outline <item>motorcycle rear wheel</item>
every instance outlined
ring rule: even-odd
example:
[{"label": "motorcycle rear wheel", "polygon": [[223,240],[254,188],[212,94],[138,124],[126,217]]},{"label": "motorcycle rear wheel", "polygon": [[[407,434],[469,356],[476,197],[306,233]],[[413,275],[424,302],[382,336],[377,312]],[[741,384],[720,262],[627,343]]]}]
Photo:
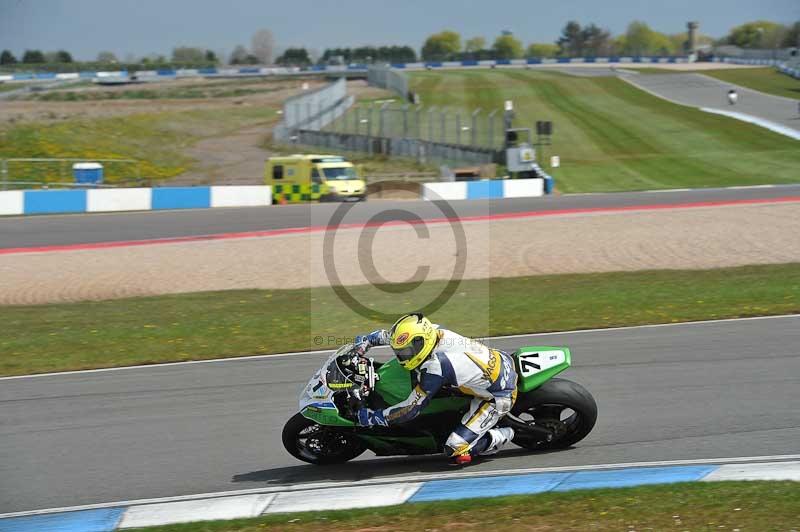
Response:
[{"label": "motorcycle rear wheel", "polygon": [[321,425],[297,413],[285,424],[282,434],[282,439],[285,449],[296,458],[305,462],[317,465],[327,465],[344,463],[362,454],[367,449],[354,434],[331,427]]},{"label": "motorcycle rear wheel", "polygon": [[586,437],[594,427],[597,417],[597,405],[591,394],[582,386],[569,380],[553,378],[534,390],[520,396],[512,409],[513,415],[527,422],[534,421],[537,426],[549,429],[553,435],[552,441],[544,441],[518,430],[512,441],[517,445],[526,449],[534,450],[561,449],[569,447]]}]

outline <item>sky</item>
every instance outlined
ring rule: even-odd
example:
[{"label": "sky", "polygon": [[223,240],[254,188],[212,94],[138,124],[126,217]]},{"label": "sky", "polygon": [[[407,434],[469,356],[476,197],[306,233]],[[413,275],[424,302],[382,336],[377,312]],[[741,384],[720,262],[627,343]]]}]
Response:
[{"label": "sky", "polygon": [[573,19],[585,25],[592,22],[619,34],[631,20],[642,20],[658,31],[673,33],[684,31],[688,20],[699,20],[702,33],[718,38],[734,26],[752,20],[764,19],[787,23],[800,19],[800,0],[549,0],[389,0],[0,0],[0,49],[9,49],[18,56],[26,49],[56,50],[67,49],[79,60],[93,60],[99,51],[110,50],[122,59],[128,54],[139,56],[155,53],[169,55],[174,46],[197,46],[228,54],[238,44],[249,46],[251,35],[263,27],[272,30],[278,48],[301,46],[321,51],[328,47],[393,44],[408,44],[418,50],[427,36],[443,29],[454,29],[465,38],[484,35],[489,43],[503,30],[510,30],[527,45],[532,42],[554,42],[566,22]]}]

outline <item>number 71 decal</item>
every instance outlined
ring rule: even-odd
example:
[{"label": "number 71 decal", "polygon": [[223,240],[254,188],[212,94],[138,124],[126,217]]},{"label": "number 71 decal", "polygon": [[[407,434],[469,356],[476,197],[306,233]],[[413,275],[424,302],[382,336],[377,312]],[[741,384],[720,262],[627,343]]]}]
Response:
[{"label": "number 71 decal", "polygon": [[561,364],[565,361],[565,351],[555,350],[545,351],[523,353],[518,356],[520,370],[523,377],[527,377]]}]

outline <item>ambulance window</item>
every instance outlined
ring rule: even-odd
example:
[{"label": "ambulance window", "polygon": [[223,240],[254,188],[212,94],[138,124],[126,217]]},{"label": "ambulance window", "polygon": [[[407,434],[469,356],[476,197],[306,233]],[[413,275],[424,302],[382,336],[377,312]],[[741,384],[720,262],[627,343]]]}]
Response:
[{"label": "ambulance window", "polygon": [[283,166],[281,165],[274,165],[273,168],[273,173],[272,177],[276,180],[284,178],[283,177]]},{"label": "ambulance window", "polygon": [[320,184],[322,183],[322,180],[316,167],[315,166],[312,170],[311,178],[313,183]]}]

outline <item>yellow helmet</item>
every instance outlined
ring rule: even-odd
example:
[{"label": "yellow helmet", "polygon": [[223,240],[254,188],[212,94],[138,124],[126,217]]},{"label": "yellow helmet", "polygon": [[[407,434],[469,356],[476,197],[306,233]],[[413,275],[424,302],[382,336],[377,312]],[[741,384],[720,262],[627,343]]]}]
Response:
[{"label": "yellow helmet", "polygon": [[402,367],[410,371],[418,367],[432,352],[438,340],[438,334],[432,323],[420,313],[412,313],[404,316],[397,320],[390,330],[390,345]]}]

